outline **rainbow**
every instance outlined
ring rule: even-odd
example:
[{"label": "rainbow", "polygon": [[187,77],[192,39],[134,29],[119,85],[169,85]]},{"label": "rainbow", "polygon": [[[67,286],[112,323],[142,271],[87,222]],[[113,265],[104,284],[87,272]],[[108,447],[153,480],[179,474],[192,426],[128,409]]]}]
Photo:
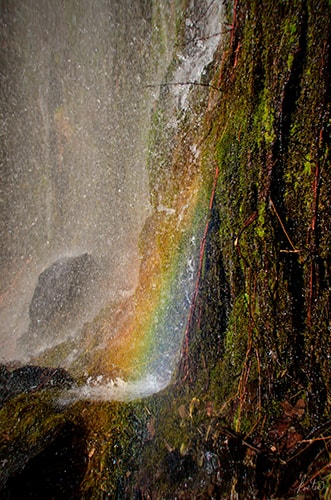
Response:
[{"label": "rainbow", "polygon": [[119,376],[126,380],[138,379],[151,373],[169,381],[183,345],[185,346],[192,310],[195,304],[201,270],[210,214],[216,187],[218,171],[216,170],[213,187],[206,188],[201,175],[196,174],[181,192],[171,209],[157,211],[150,217],[143,235],[147,241],[145,253],[142,259],[139,281],[139,285],[133,298],[122,304],[115,317],[109,318],[109,323],[102,328],[106,346],[95,359],[95,369],[113,376]]}]

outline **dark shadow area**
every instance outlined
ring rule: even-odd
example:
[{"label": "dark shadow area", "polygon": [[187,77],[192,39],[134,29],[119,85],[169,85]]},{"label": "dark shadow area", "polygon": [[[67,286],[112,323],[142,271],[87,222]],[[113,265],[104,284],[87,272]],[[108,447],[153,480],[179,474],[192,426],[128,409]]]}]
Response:
[{"label": "dark shadow area", "polygon": [[2,490],[0,490],[0,498],[8,500],[38,499],[43,500],[52,499],[71,500],[81,498],[80,491],[80,485],[87,467],[87,457],[85,435],[83,429],[70,423],[68,423],[54,441],[45,449],[39,454],[30,460],[24,468],[11,476]]}]

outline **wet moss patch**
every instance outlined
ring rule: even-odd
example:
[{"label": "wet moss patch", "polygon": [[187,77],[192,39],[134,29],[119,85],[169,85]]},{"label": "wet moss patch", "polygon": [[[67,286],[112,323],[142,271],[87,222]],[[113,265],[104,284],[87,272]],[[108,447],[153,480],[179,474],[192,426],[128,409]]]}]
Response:
[{"label": "wet moss patch", "polygon": [[[178,424],[177,408],[191,400],[199,400],[204,408],[209,402],[241,444],[248,435],[252,464],[245,487],[234,467],[223,490],[244,495],[244,488],[251,489],[243,499],[258,494],[276,495],[293,494],[303,476],[306,492],[318,476],[325,491],[329,488],[327,465],[329,454],[328,444],[322,452],[316,433],[303,451],[303,443],[312,430],[329,428],[330,357],[329,353],[330,287],[329,265],[330,261],[330,214],[326,215],[326,200],[330,199],[329,138],[330,103],[329,59],[330,47],[330,24],[325,15],[330,6],[322,1],[315,9],[311,2],[269,2],[266,9],[258,2],[228,2],[230,31],[228,40],[220,53],[212,82],[221,92],[210,90],[209,110],[205,114],[205,129],[202,156],[210,164],[218,165],[219,173],[211,226],[208,235],[211,251],[205,251],[203,272],[189,334],[190,346],[183,350],[184,363],[179,366],[177,387],[181,387],[182,395],[175,393],[171,411],[161,417],[177,430],[169,450],[187,449],[194,438]],[[291,419],[284,408],[288,402],[292,408],[304,403],[304,417]],[[220,457],[220,452],[214,444],[208,451]],[[204,434],[197,423],[194,437]],[[243,466],[245,460],[238,451],[237,461]]]}]

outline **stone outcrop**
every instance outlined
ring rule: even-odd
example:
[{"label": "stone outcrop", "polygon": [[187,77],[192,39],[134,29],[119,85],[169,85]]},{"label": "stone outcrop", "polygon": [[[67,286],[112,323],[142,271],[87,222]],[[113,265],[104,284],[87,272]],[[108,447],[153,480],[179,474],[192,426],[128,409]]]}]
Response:
[{"label": "stone outcrop", "polygon": [[65,338],[67,331],[77,323],[77,318],[85,306],[89,303],[98,283],[98,267],[90,253],[85,253],[78,256],[61,258],[48,267],[40,274],[31,302],[29,310],[30,321],[27,333],[21,338],[20,343],[29,354],[33,355],[42,348],[50,347]]},{"label": "stone outcrop", "polygon": [[3,404],[13,398],[23,393],[28,393],[43,389],[59,388],[60,389],[68,389],[74,384],[74,380],[68,372],[62,368],[53,368],[30,365],[26,365],[18,368],[12,371],[8,369],[5,365],[0,365],[0,404]]},{"label": "stone outcrop", "polygon": [[65,316],[72,307],[86,295],[87,289],[95,274],[96,266],[91,255],[87,253],[78,256],[59,259],[46,269],[39,275],[38,281],[30,306],[30,329],[35,330],[42,329],[51,321],[58,317]]}]

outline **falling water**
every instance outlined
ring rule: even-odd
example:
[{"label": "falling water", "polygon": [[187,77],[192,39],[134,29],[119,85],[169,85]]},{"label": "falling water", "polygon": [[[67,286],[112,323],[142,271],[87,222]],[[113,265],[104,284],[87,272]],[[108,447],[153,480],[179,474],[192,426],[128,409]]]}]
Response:
[{"label": "falling water", "polygon": [[[2,205],[1,268],[2,316],[1,321],[2,357],[9,358],[16,356],[15,341],[26,328],[28,319],[27,311],[39,273],[60,257],[78,255],[88,251],[96,259],[106,283],[103,293],[109,296],[131,290],[136,286],[139,262],[137,247],[137,239],[149,210],[148,180],[145,165],[147,134],[152,93],[142,88],[152,68],[149,59],[153,34],[151,3],[126,1],[114,2],[99,1],[96,9],[94,2],[88,1],[56,2],[34,1],[12,2],[2,8],[2,13],[1,136]],[[163,26],[166,35],[167,26]]]},{"label": "falling water", "polygon": [[[90,321],[107,302],[131,295],[138,284],[140,261],[138,238],[151,211],[147,166],[148,142],[151,112],[159,93],[159,86],[174,55],[176,22],[185,5],[174,1],[122,0],[107,1],[75,0],[54,2],[48,0],[1,1],[1,111],[1,272],[0,333],[2,362],[26,358],[26,352],[38,352],[73,335],[86,321]],[[52,335],[31,340],[29,336],[29,308],[41,273],[57,261],[86,254],[92,255],[94,266],[93,278],[85,286],[91,292],[83,306],[65,324],[60,336]],[[175,81],[199,80],[204,67],[212,58],[218,39],[210,36],[219,30],[220,7],[217,2],[191,2],[186,21],[187,29],[193,31],[191,15],[197,4],[205,15],[204,37],[182,54],[174,77]],[[186,107],[188,86],[174,86],[171,90],[179,108]]]}]

